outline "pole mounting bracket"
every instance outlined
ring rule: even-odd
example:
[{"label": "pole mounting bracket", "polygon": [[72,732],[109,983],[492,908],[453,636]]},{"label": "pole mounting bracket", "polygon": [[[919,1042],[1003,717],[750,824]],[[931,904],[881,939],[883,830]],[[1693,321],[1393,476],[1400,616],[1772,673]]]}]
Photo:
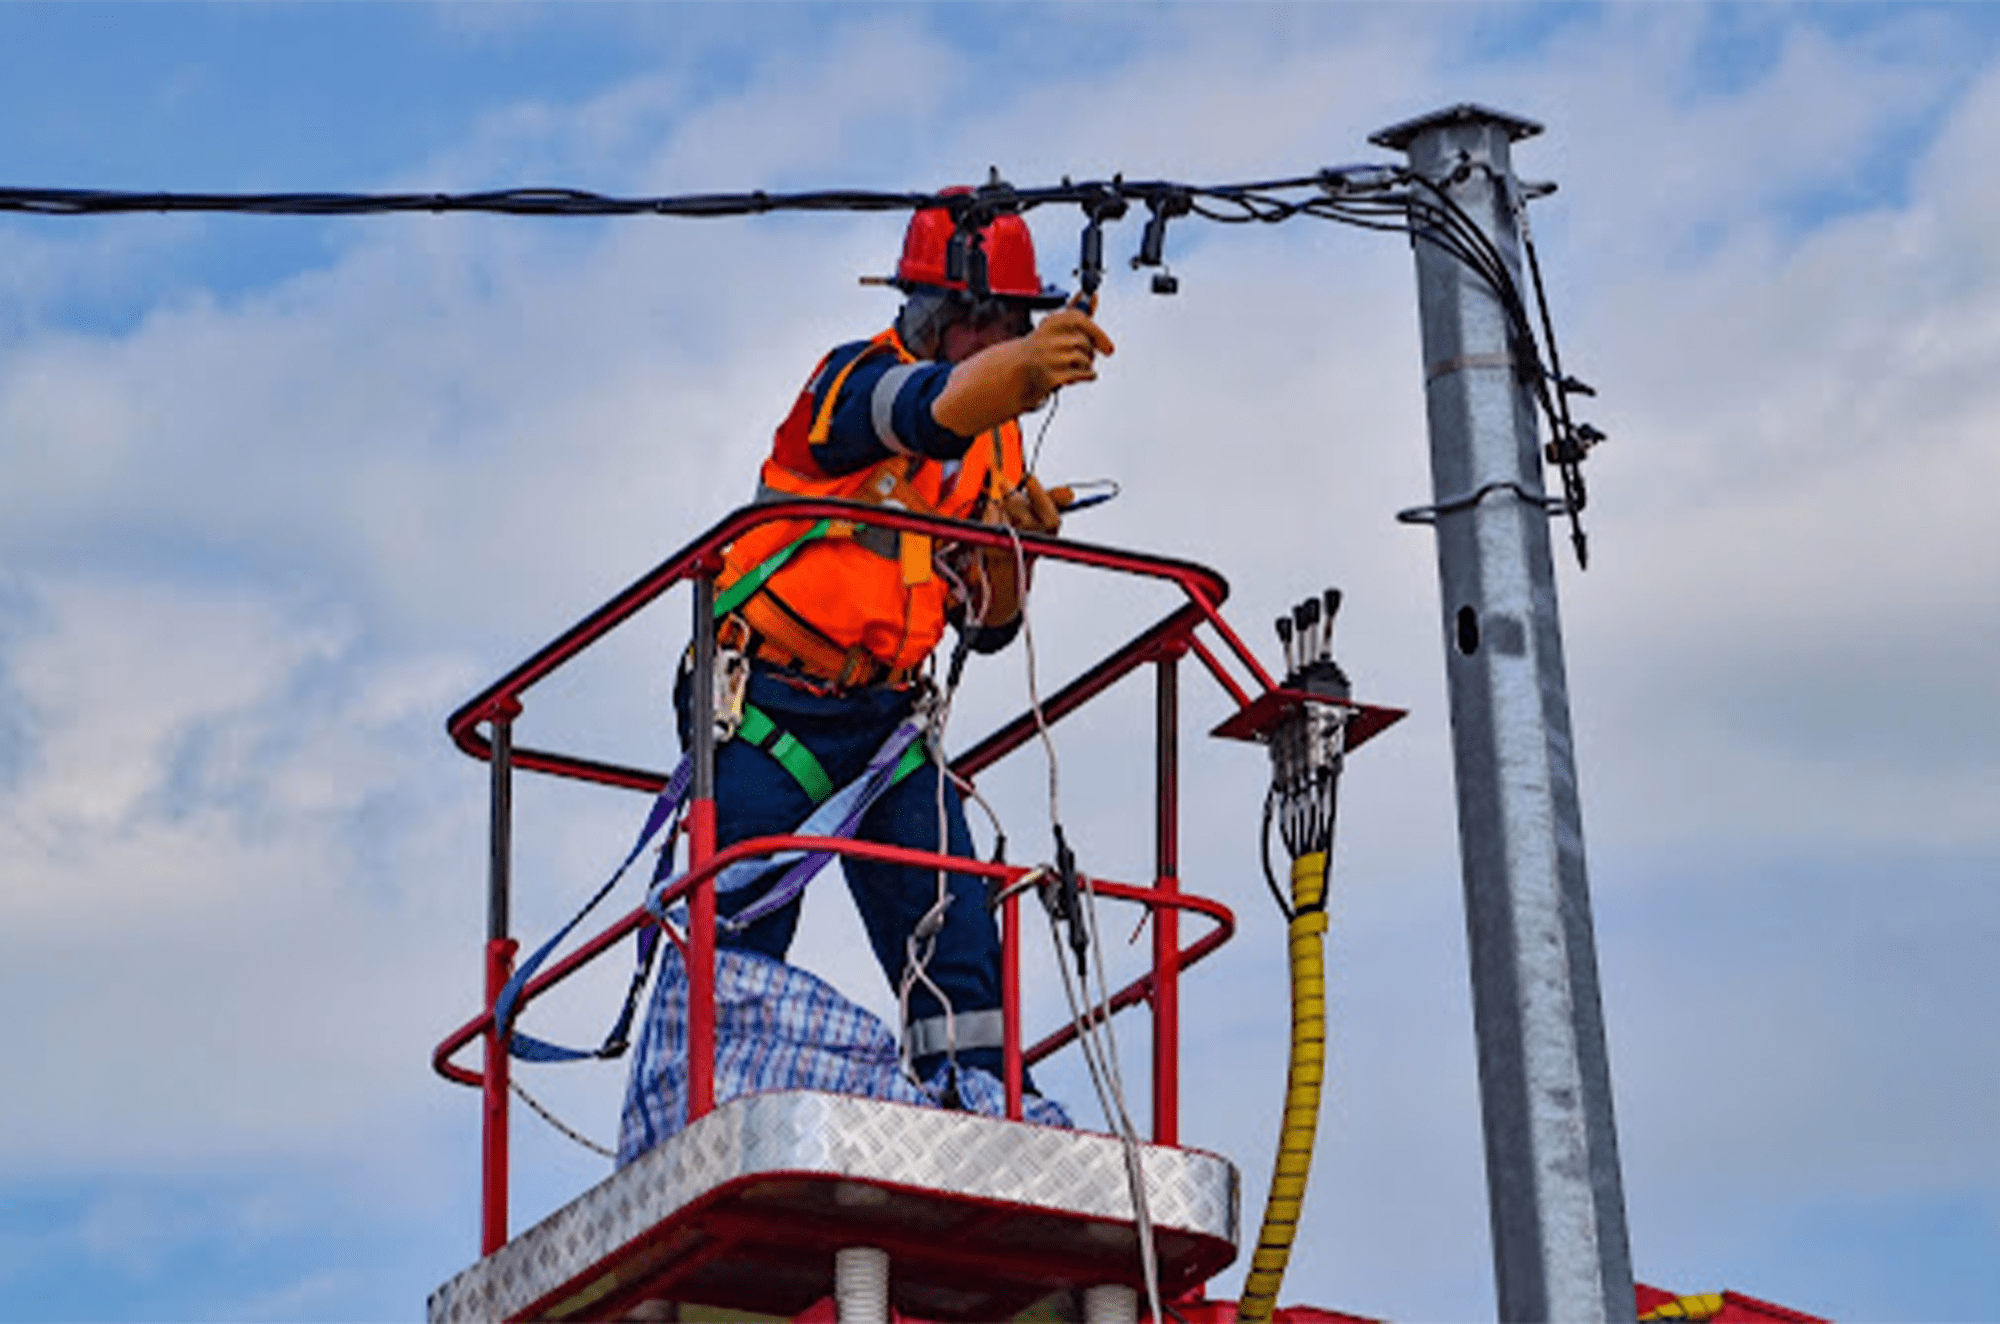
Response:
[{"label": "pole mounting bracket", "polygon": [[1495,492],[1508,491],[1527,504],[1539,507],[1546,516],[1557,517],[1570,513],[1571,508],[1566,498],[1546,496],[1530,491],[1516,481],[1504,480],[1486,484],[1469,493],[1445,499],[1431,505],[1408,508],[1398,512],[1395,519],[1401,524],[1435,524],[1440,517],[1475,507]]}]

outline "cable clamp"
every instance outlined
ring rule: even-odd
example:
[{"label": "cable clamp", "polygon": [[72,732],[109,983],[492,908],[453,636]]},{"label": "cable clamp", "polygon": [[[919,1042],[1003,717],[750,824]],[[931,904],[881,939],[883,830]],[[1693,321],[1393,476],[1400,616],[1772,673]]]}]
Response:
[{"label": "cable clamp", "polygon": [[1089,937],[1083,910],[1075,856],[1059,823],[1052,826],[1056,850],[1056,861],[1053,871],[1046,871],[1040,896],[1052,919],[1067,926],[1069,944],[1075,957],[1079,978],[1087,978],[1087,956]]},{"label": "cable clamp", "polygon": [[1564,498],[1544,496],[1527,490],[1516,481],[1504,480],[1485,484],[1471,493],[1449,498],[1432,505],[1409,508],[1398,512],[1395,519],[1401,524],[1435,524],[1441,516],[1460,512],[1477,506],[1488,496],[1501,491],[1510,492],[1526,504],[1540,508],[1545,515],[1555,517],[1571,513],[1571,506]]},{"label": "cable clamp", "polygon": [[1363,163],[1343,166],[1322,168],[1317,174],[1317,182],[1323,193],[1336,198],[1344,194],[1384,190],[1404,182],[1410,174],[1405,167],[1387,163]]}]

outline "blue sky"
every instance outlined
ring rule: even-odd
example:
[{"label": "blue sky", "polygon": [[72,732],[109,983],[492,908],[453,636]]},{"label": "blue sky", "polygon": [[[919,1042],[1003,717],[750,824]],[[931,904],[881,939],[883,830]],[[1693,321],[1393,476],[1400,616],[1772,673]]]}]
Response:
[{"label": "blue sky", "polygon": [[[1020,184],[1111,174],[1225,182],[1379,157],[1369,133],[1440,105],[1480,100],[1546,123],[1516,162],[1562,188],[1534,213],[1567,365],[1595,384],[1591,571],[1559,570],[1634,1260],[1641,1278],[1686,1292],[1733,1288],[1842,1319],[1985,1319],[2000,1245],[1999,969],[2000,675],[2000,361],[1999,10],[1986,6],[47,4],[0,4],[0,184],[195,190],[466,188],[561,184],[621,193],[839,186],[925,188],[1001,170]],[[0,1108],[0,1320],[404,1320],[476,1253],[476,1101],[428,1072],[428,1050],[477,1000],[486,783],[440,732],[451,708],[744,498],[770,429],[825,346],[878,329],[892,305],[853,281],[893,259],[894,220],[835,216],[718,222],[165,217],[0,219],[0,986],[15,1032]],[[1048,477],[1117,476],[1125,492],[1078,533],[1209,562],[1229,577],[1244,632],[1327,582],[1346,588],[1344,659],[1363,693],[1414,711],[1349,771],[1335,901],[1333,1086],[1287,1299],[1414,1321],[1493,1311],[1431,542],[1392,516],[1428,495],[1410,255],[1397,240],[1304,224],[1176,231],[1177,299],[1114,267],[1103,316],[1121,351],[1050,429]],[[1208,689],[1188,696],[1187,884],[1236,905],[1244,932],[1189,989],[1187,1141],[1229,1154],[1259,1208],[1284,1072],[1280,934],[1255,877],[1259,760],[1199,737],[1226,709]],[[680,614],[670,613],[537,702],[523,735],[657,766],[673,756],[663,705]],[[1088,869],[1136,878],[1151,849],[1142,693],[1063,729],[1065,813]],[[520,792],[521,932],[557,924],[625,847],[637,803],[534,783]],[[1045,678],[1087,660],[1152,611],[1048,575],[1035,603]],[[523,1117],[517,1127],[516,1222],[556,1208],[603,1167]],[[838,890],[813,898],[797,958],[881,1005]],[[587,1133],[612,1133],[617,1071],[535,1081]],[[1018,656],[981,667],[954,719],[962,738],[1022,700]],[[991,779],[1014,840],[1039,839],[1039,766]],[[1077,243],[1068,218],[1037,215],[1046,271],[1062,275]],[[549,1013],[551,1030],[602,1023],[590,993]],[[1088,1113],[1088,1086],[1058,1068],[1048,1083]]]}]

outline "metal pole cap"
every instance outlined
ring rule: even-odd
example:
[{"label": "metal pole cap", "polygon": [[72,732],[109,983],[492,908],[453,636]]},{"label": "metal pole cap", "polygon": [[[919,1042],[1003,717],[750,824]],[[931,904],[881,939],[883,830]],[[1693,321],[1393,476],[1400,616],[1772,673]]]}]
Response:
[{"label": "metal pole cap", "polygon": [[1543,133],[1543,126],[1537,122],[1473,103],[1460,104],[1387,127],[1370,136],[1371,144],[1395,150],[1406,150],[1419,135],[1430,130],[1460,124],[1491,124],[1501,127],[1512,142]]}]

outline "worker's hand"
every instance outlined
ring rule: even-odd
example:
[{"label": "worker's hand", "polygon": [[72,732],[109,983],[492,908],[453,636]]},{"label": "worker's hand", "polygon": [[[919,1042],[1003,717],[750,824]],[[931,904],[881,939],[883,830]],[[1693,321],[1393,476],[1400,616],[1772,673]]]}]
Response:
[{"label": "worker's hand", "polygon": [[1031,473],[1019,487],[1007,494],[1001,503],[1001,514],[1009,524],[1022,531],[1052,536],[1060,531],[1061,517],[1059,504]]},{"label": "worker's hand", "polygon": [[1080,309],[1067,308],[1051,313],[1027,335],[991,345],[954,366],[949,380],[932,405],[933,419],[962,438],[976,436],[1043,404],[1055,390],[1070,383],[1095,380],[1094,360],[1099,353],[1111,354],[1115,347],[1101,328]]},{"label": "worker's hand", "polygon": [[[980,626],[1004,626],[1019,617],[1026,586],[1021,576],[1024,562],[1017,560],[1016,547],[984,547],[971,551],[961,571]],[[1028,475],[1019,486],[982,512],[981,521],[991,526],[1008,525],[1025,532],[1054,537],[1062,524],[1059,504],[1033,475]]]},{"label": "worker's hand", "polygon": [[1081,308],[1067,307],[1049,314],[1020,342],[1028,352],[1025,389],[1030,397],[1029,410],[1042,404],[1055,389],[1075,382],[1095,380],[1094,361],[1097,354],[1112,355],[1116,348],[1106,333]]}]

